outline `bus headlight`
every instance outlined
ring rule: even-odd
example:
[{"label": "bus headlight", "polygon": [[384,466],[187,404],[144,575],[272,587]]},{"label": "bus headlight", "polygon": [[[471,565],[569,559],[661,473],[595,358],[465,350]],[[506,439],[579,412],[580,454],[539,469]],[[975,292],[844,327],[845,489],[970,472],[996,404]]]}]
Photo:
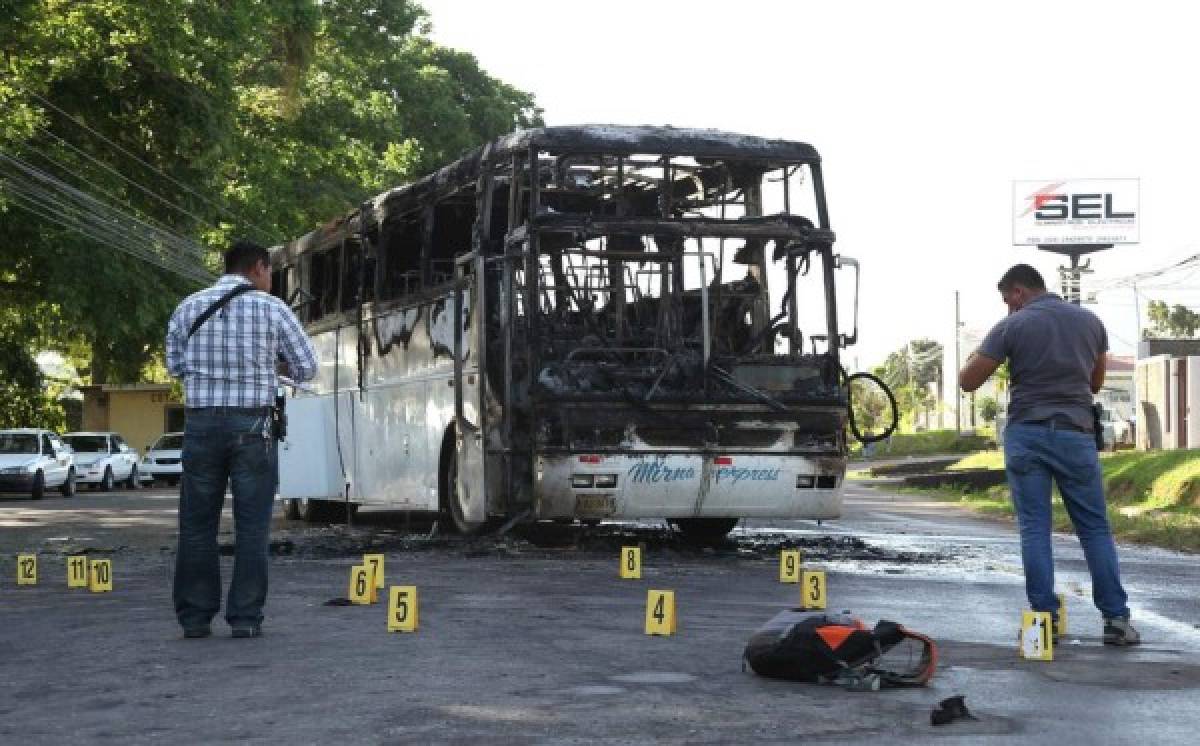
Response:
[{"label": "bus headlight", "polygon": [[589,474],[574,474],[571,478],[571,486],[574,488],[592,488],[594,482],[593,475]]},{"label": "bus headlight", "polygon": [[615,488],[617,484],[617,475],[613,474],[597,474],[594,483],[596,488]]}]

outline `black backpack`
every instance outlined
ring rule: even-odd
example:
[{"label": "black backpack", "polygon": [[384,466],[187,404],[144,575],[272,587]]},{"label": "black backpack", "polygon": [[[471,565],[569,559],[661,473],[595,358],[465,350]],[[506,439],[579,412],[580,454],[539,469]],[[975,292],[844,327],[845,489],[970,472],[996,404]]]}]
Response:
[{"label": "black backpack", "polygon": [[[868,629],[861,620],[846,612],[838,614],[791,609],[779,613],[752,636],[745,649],[744,659],[757,674],[768,677],[808,682],[840,682],[852,688],[876,689],[882,686],[922,686],[933,676],[937,660],[936,647],[932,640],[891,621],[879,621],[873,629]],[[884,654],[905,640],[915,641],[921,648],[919,659],[905,670],[896,670],[880,661]]]}]

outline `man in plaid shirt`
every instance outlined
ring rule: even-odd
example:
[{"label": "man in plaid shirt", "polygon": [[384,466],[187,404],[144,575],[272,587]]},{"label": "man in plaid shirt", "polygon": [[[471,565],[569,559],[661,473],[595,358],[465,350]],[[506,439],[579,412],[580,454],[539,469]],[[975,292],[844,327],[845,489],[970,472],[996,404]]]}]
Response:
[{"label": "man in plaid shirt", "polygon": [[271,414],[277,388],[276,366],[282,362],[293,381],[312,380],[317,370],[315,351],[295,316],[282,300],[270,295],[271,275],[267,249],[240,239],[224,254],[225,274],[210,288],[191,295],[178,306],[167,325],[166,350],[168,371],[184,382],[186,417],[179,513],[179,538],[174,585],[174,605],[186,638],[209,637],[211,620],[220,609],[221,581],[216,537],[227,484],[231,484],[236,532],[234,570],[226,604],[226,618],[234,637],[256,637],[261,634],[262,610],[266,598],[270,522],[278,478],[277,453]]}]

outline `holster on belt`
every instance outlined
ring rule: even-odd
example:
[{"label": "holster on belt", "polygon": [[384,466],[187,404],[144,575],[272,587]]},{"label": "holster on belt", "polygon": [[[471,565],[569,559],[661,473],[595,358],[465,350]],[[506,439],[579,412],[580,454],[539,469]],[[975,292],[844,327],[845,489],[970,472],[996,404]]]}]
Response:
[{"label": "holster on belt", "polygon": [[278,388],[276,394],[274,407],[271,408],[272,430],[272,434],[275,440],[279,441],[286,438],[287,431],[286,398],[282,388]]}]

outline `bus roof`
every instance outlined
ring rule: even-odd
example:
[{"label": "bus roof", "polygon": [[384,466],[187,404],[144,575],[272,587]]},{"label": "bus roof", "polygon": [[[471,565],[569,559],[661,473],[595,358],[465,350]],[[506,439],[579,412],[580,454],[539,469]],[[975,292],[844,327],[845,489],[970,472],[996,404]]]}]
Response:
[{"label": "bus roof", "polygon": [[[807,143],[732,133],[710,129],[592,124],[522,129],[496,139],[487,145],[477,148],[462,158],[412,183],[394,188],[367,200],[376,210],[395,202],[418,202],[437,193],[455,189],[478,178],[482,158],[487,152],[489,159],[524,152],[533,147],[555,154],[627,155],[646,154],[695,157],[705,159],[756,161],[767,163],[820,163],[820,157],[815,148]],[[357,216],[359,209],[354,209],[306,235],[273,250],[291,258],[324,244],[323,238]]]},{"label": "bus roof", "polygon": [[813,163],[819,162],[819,156],[813,147],[805,143],[732,133],[709,129],[680,128],[658,126],[578,125],[519,130],[495,141],[493,149],[503,152],[523,150],[531,146],[556,152],[597,153],[620,155],[640,153],[691,156],[703,158],[749,159]]}]

